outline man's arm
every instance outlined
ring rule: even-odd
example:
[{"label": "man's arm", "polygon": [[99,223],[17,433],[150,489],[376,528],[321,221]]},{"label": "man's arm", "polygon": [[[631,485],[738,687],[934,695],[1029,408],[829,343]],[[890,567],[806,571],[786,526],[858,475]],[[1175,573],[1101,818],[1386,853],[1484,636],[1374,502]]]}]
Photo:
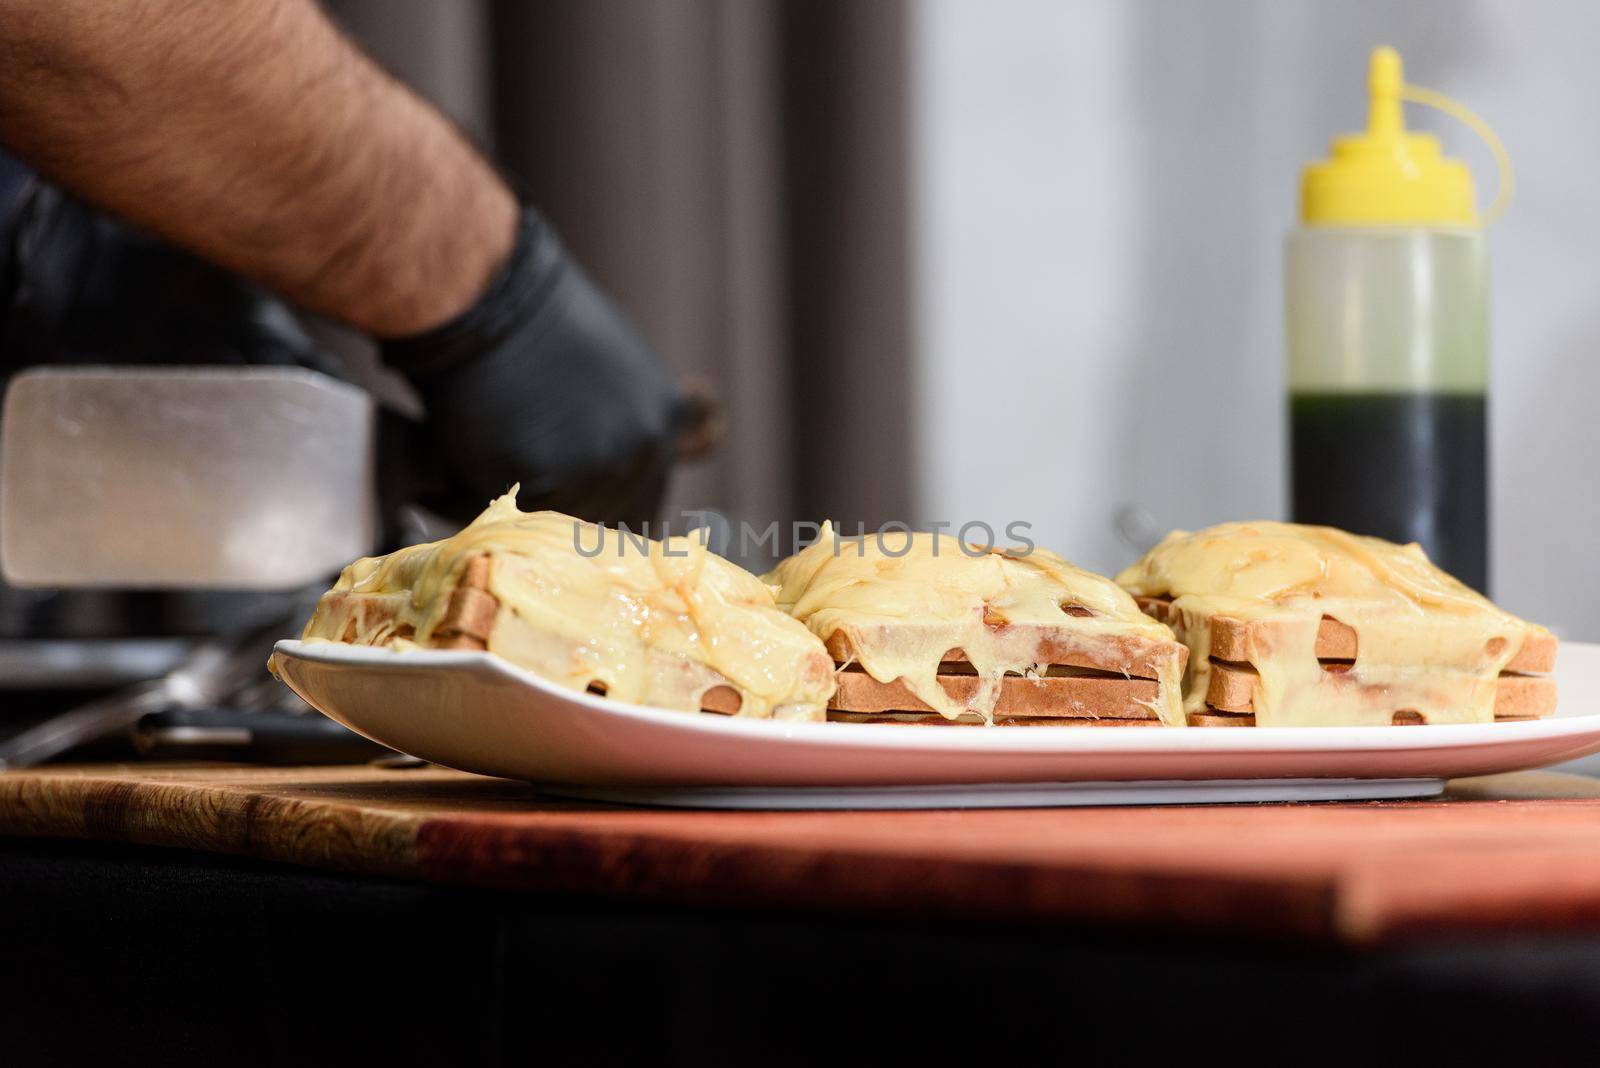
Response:
[{"label": "man's arm", "polygon": [[441,115],[379,69],[338,33],[311,0],[0,0],[0,140],[63,187],[204,257],[255,279],[303,307],[333,316],[382,338],[416,334],[448,321],[474,303],[511,249],[517,214],[515,199],[488,165]]}]

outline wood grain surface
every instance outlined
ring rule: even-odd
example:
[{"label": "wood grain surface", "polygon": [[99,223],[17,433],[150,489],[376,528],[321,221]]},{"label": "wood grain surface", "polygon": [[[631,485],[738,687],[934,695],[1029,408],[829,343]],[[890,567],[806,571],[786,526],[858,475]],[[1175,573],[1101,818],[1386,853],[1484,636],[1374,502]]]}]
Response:
[{"label": "wood grain surface", "polygon": [[867,812],[707,812],[639,809],[546,799],[526,785],[429,767],[416,769],[107,765],[52,768],[0,775],[0,835],[80,838],[215,851],[316,867],[439,882],[752,907],[801,907],[1154,925],[1368,944],[1436,935],[1510,930],[1600,928],[1600,780],[1542,772],[1459,781],[1438,801],[1130,808]]}]

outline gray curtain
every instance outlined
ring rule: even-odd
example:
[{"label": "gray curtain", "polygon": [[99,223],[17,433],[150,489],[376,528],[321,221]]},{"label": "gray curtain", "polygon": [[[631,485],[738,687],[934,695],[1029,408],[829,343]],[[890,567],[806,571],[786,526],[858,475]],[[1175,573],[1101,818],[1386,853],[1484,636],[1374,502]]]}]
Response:
[{"label": "gray curtain", "polygon": [[727,437],[716,455],[679,473],[667,513],[713,507],[737,522],[820,518],[873,524],[909,515],[909,299],[907,233],[906,11],[903,4],[758,0],[455,0],[338,0],[329,10],[377,59],[452,116],[491,153],[523,196],[547,214],[594,275],[613,292],[678,372],[708,384],[727,407]]}]

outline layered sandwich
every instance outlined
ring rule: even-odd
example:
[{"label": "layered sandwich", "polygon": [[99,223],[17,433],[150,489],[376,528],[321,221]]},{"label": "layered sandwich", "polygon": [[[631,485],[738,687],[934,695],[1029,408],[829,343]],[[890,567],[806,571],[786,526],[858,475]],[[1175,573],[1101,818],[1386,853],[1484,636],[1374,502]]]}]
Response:
[{"label": "layered sandwich", "polygon": [[1435,566],[1417,545],[1400,545],[1331,528],[1272,522],[1227,523],[1192,533],[1177,530],[1116,579],[1153,618],[1168,624],[1190,651],[1183,703],[1190,724],[1212,726],[1300,726],[1477,723],[1545,717],[1554,712],[1556,639],[1547,629],[1509,614]]},{"label": "layered sandwich", "polygon": [[1142,613],[1133,598],[1108,579],[1074,567],[1047,549],[1005,550],[971,546],[949,535],[923,533],[841,538],[826,524],[817,540],[766,576],[780,606],[822,641],[839,671],[827,718],[834,721],[1032,725],[1185,725],[1180,687],[1187,651],[1166,626]]},{"label": "layered sandwich", "polygon": [[494,501],[483,514],[452,538],[354,562],[320,599],[303,638],[383,647],[486,650],[559,685],[662,708],[798,720],[822,720],[833,685],[833,663],[818,637],[774,604],[772,593],[757,577],[709,552],[702,539],[691,535],[660,541],[601,528],[555,512],[523,513],[512,493]]}]

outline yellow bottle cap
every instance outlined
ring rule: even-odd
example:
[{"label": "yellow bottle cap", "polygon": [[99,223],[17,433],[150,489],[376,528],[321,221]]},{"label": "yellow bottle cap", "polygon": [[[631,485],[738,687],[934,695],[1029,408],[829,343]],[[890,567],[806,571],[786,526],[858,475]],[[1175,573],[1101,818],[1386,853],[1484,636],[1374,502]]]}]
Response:
[{"label": "yellow bottle cap", "polygon": [[[1400,55],[1390,47],[1379,47],[1372,53],[1368,81],[1370,96],[1368,127],[1364,133],[1340,136],[1332,143],[1331,158],[1309,164],[1303,172],[1301,210],[1303,223],[1313,226],[1448,225],[1472,227],[1479,225],[1472,174],[1460,160],[1443,157],[1437,139],[1428,134],[1406,132],[1401,106],[1403,98],[1441,106],[1434,98],[1445,99],[1404,85]],[[1458,105],[1446,100],[1447,109],[1479,129],[1474,117],[1466,119]]]}]

